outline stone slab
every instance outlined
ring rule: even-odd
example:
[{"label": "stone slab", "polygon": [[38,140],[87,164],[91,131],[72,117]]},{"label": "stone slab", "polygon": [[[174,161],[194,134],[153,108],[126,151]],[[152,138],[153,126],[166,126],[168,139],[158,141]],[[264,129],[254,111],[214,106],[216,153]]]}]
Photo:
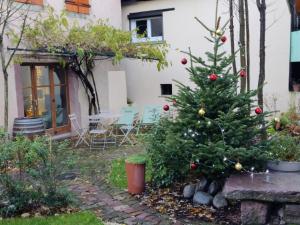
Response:
[{"label": "stone slab", "polygon": [[269,205],[264,203],[248,201],[243,201],[241,204],[241,220],[242,224],[247,225],[263,225],[267,223],[268,216],[269,212]]},{"label": "stone slab", "polygon": [[300,205],[289,205],[289,204],[285,206],[283,216],[284,221],[289,224],[295,224],[299,225],[300,223]]},{"label": "stone slab", "polygon": [[289,203],[293,203],[300,204],[300,173],[289,173],[273,172],[266,174],[255,174],[252,176],[249,174],[233,175],[228,178],[223,189],[223,193],[226,198],[232,200],[253,200],[269,202]]}]

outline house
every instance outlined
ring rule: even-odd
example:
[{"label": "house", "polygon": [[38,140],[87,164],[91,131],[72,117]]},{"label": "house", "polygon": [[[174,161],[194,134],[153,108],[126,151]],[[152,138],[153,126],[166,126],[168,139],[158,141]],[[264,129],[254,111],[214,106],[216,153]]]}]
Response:
[{"label": "house", "polygon": [[[108,19],[110,25],[127,30],[134,30],[138,27],[140,33],[147,33],[147,39],[156,44],[166,41],[171,47],[167,58],[172,64],[165,70],[158,72],[155,63],[145,63],[135,59],[124,59],[120,65],[113,65],[111,60],[104,60],[95,64],[94,72],[102,109],[116,111],[127,104],[127,98],[142,111],[143,106],[149,104],[166,104],[165,97],[174,94],[177,90],[174,79],[188,85],[192,85],[185,67],[180,63],[182,58],[187,56],[181,51],[187,51],[189,46],[195,55],[204,55],[204,52],[211,50],[211,47],[204,37],[206,32],[194,19],[195,15],[206,24],[212,26],[214,22],[215,1],[207,0],[150,0],[146,1],[130,0],[15,0],[19,2],[27,2],[33,15],[44,11],[46,5],[50,5],[58,13],[66,9],[69,20],[76,19],[83,24],[92,19]],[[69,133],[71,129],[67,114],[76,113],[83,127],[88,127],[88,104],[83,86],[73,72],[65,69],[60,66],[58,58],[44,54],[38,55],[32,57],[23,57],[21,65],[11,65],[9,72],[9,129],[12,130],[13,119],[17,117],[28,117],[41,116],[45,119],[48,131],[53,134]],[[270,110],[287,110],[294,93],[297,98],[296,85],[300,80],[300,67],[299,24],[300,1],[269,0],[267,18],[268,24],[266,45],[266,73],[265,100]],[[254,0],[249,2],[250,6],[251,87],[256,89],[257,85],[259,64],[259,14]],[[220,13],[223,23],[229,18],[227,0],[220,0]],[[146,40],[133,34],[132,41],[138,43]],[[0,110],[0,127],[3,126],[4,110]],[[3,90],[3,77],[0,75],[0,90]],[[238,23],[236,20],[236,43],[238,40]],[[228,41],[224,46],[224,50],[230,50],[230,45]],[[0,101],[0,108],[4,109],[4,102],[3,97]],[[227,29],[226,34],[229,38],[229,33]]]},{"label": "house", "polygon": [[[127,82],[128,98],[139,106],[152,103],[164,104],[165,100],[163,97],[176,93],[176,86],[173,80],[177,80],[187,85],[191,85],[188,74],[185,67],[180,63],[182,58],[187,56],[180,51],[188,51],[189,46],[193,54],[199,56],[203,56],[206,51],[211,50],[211,45],[204,37],[208,32],[193,18],[196,16],[202,21],[210,27],[214,27],[216,1],[206,0],[156,0],[148,1],[128,0],[123,2],[122,7],[122,13],[123,29],[128,30],[133,30],[138,27],[141,33],[146,32],[149,39],[155,43],[166,41],[170,46],[170,50],[168,58],[173,64],[167,69],[158,73],[154,65],[145,64],[141,62],[132,60],[125,60],[123,64],[126,72]],[[265,98],[265,102],[269,110],[277,110],[286,111],[289,106],[289,102],[298,96],[297,92],[293,91],[292,82],[300,82],[300,70],[299,66],[300,58],[300,39],[299,32],[295,32],[300,29],[299,24],[300,1],[272,0],[268,0],[267,17],[266,58],[266,84],[264,88]],[[251,67],[250,71],[251,81],[251,88],[257,88],[259,69],[259,42],[260,34],[259,13],[256,5],[256,1],[249,1],[250,23],[250,41]],[[227,0],[220,0],[220,7],[219,12],[224,24],[229,18],[229,9]],[[235,41],[238,42],[238,37],[239,23],[235,17]],[[223,48],[230,53],[230,42],[228,41]],[[133,37],[133,41],[137,42],[145,40]],[[226,35],[229,39],[229,29],[226,29]],[[296,104],[300,106],[297,99]]]},{"label": "house", "polygon": [[[9,130],[12,131],[13,119],[17,117],[30,117],[43,116],[49,133],[56,135],[70,132],[71,126],[68,117],[69,113],[75,113],[84,127],[88,127],[88,103],[84,89],[78,77],[70,70],[65,69],[59,62],[59,58],[49,54],[35,54],[31,56],[18,51],[17,54],[22,57],[21,64],[12,65],[9,70]],[[121,28],[121,4],[120,0],[16,0],[17,2],[26,3],[30,6],[30,17],[34,18],[36,14],[46,11],[46,6],[50,6],[59,14],[62,10],[66,10],[68,19],[76,19],[82,24],[92,20],[102,19],[107,20],[109,24],[117,28]],[[110,59],[97,61],[94,69],[95,81],[97,84],[102,109],[117,111],[123,106],[127,104],[125,73],[119,65],[113,65]],[[0,110],[0,127],[3,126],[4,110]],[[1,75],[0,82],[0,90],[3,90],[3,78]],[[0,99],[0,108],[4,109],[4,99]]]}]

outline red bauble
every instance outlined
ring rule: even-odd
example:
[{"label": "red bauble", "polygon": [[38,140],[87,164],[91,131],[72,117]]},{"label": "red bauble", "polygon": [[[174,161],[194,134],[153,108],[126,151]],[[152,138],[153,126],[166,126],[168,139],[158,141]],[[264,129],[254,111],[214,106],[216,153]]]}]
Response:
[{"label": "red bauble", "polygon": [[169,105],[164,105],[163,110],[165,111],[169,111],[170,108]]},{"label": "red bauble", "polygon": [[181,61],[181,63],[184,65],[188,63],[186,62],[188,62],[186,58],[183,58]]},{"label": "red bauble", "polygon": [[211,74],[209,77],[210,80],[212,81],[216,81],[218,77],[216,74]]},{"label": "red bauble", "polygon": [[192,170],[196,170],[198,166],[196,165],[198,164],[192,163],[190,166],[190,167]]},{"label": "red bauble", "polygon": [[255,109],[255,113],[258,115],[263,113],[263,110],[259,107],[258,107]]},{"label": "red bauble", "polygon": [[242,77],[242,78],[247,76],[247,74],[245,70],[241,70],[240,73],[240,77]]},{"label": "red bauble", "polygon": [[220,40],[224,43],[227,41],[227,37],[226,36],[222,36]]},{"label": "red bauble", "polygon": [[173,105],[176,105],[177,103],[176,99],[173,99]]}]

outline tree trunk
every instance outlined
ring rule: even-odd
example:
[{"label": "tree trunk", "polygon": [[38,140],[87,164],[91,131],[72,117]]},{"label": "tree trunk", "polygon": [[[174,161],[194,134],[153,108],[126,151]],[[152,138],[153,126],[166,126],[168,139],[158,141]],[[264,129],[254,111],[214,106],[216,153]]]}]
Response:
[{"label": "tree trunk", "polygon": [[235,38],[234,31],[234,20],[233,5],[233,1],[235,0],[229,0],[229,4],[230,18],[230,25],[229,27],[230,31],[231,47],[231,54],[233,58],[232,59],[232,64],[233,72],[236,76],[237,72],[236,62],[235,51],[235,43],[234,36]]},{"label": "tree trunk", "polygon": [[248,0],[245,0],[245,13],[246,31],[246,56],[247,64],[246,62],[247,68],[246,66],[247,78],[247,91],[250,91],[250,35],[249,18],[249,13]]},{"label": "tree trunk", "polygon": [[5,100],[4,109],[4,129],[6,133],[8,130],[8,106],[9,108],[8,101],[8,74],[6,70],[4,72],[3,70],[4,76],[4,102]]},{"label": "tree trunk", "polygon": [[[244,0],[239,0],[239,11],[240,29],[240,60],[241,68],[244,69],[245,69],[246,65],[245,44],[245,15],[244,4]],[[241,93],[244,93],[246,89],[246,79],[245,77],[241,77],[241,85],[240,89]]]},{"label": "tree trunk", "polygon": [[9,108],[8,99],[8,75],[6,67],[6,62],[4,48],[3,40],[3,36],[1,34],[0,36],[0,50],[1,64],[3,76],[4,82],[4,131],[7,132],[8,130],[8,106]]},{"label": "tree trunk", "polygon": [[[263,110],[264,109],[263,92],[263,87],[265,80],[265,47],[266,27],[266,4],[265,0],[257,0],[257,5],[260,15],[260,49],[259,53],[260,61],[259,71],[258,88],[258,103],[259,107]],[[261,122],[262,126],[262,139],[266,139],[267,138],[267,134],[266,129],[264,118],[263,117]]]},{"label": "tree trunk", "polygon": [[257,3],[260,14],[260,47],[259,54],[260,60],[259,71],[258,90],[258,104],[263,110],[263,87],[265,80],[265,46],[266,26],[266,5],[265,0],[257,0]]}]

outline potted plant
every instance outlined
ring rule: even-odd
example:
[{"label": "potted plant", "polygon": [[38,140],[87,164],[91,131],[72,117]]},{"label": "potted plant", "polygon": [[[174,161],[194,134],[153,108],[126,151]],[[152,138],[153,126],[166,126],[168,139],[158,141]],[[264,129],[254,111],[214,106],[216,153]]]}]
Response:
[{"label": "potted plant", "polygon": [[300,171],[300,145],[299,138],[288,135],[284,135],[280,134],[272,137],[270,141],[269,149],[269,153],[270,159],[267,164],[268,169],[275,170],[273,171],[289,172],[293,172]]},{"label": "potted plant", "polygon": [[145,171],[146,159],[145,155],[140,154],[136,154],[131,156],[125,160],[125,164],[127,177],[128,185],[128,192],[132,194],[139,194],[145,191]]},{"label": "potted plant", "polygon": [[300,92],[300,81],[298,80],[293,80],[292,84],[293,90],[293,91],[298,92]]}]

